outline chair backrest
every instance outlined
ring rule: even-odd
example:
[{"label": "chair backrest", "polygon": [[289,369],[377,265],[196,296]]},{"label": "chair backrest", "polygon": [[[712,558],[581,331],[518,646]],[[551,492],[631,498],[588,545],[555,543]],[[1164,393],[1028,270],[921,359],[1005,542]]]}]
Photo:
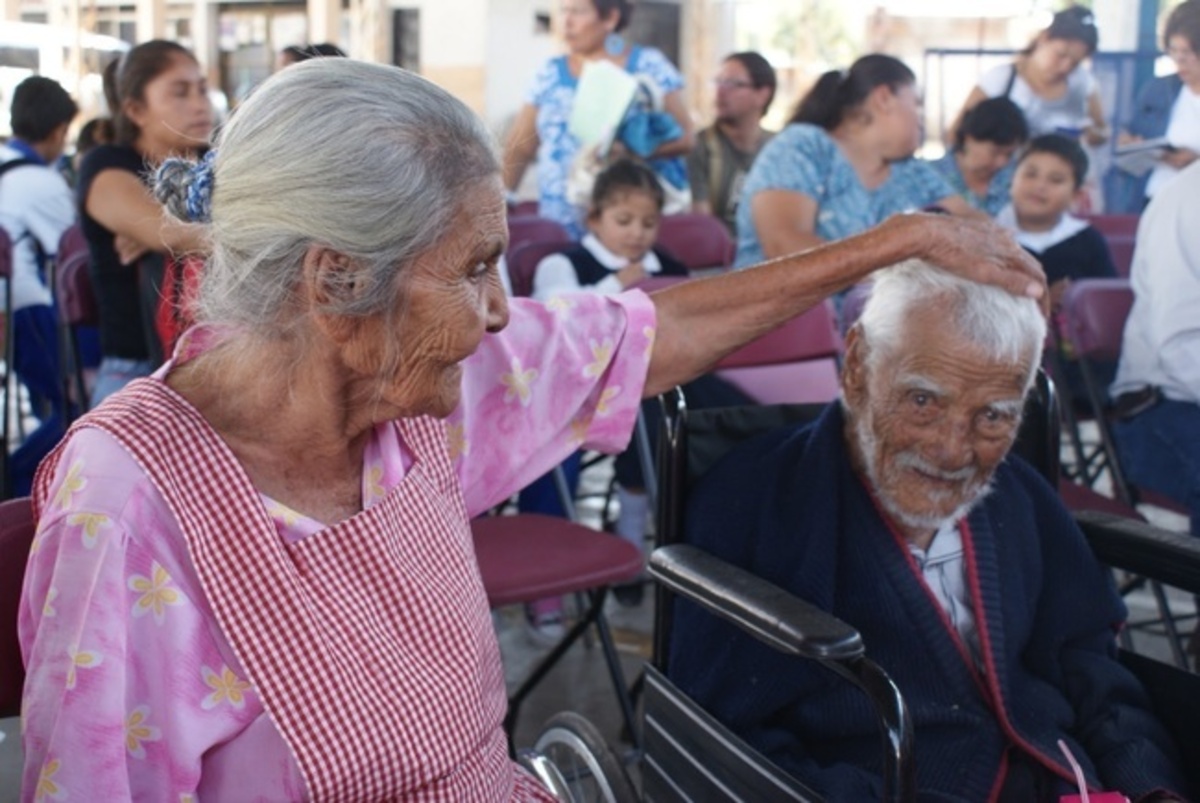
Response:
[{"label": "chair backrest", "polygon": [[506,262],[514,297],[528,297],[532,295],[536,271],[540,262],[548,256],[565,251],[573,245],[570,241],[552,240],[548,241],[527,242],[515,248],[510,248]]},{"label": "chair backrest", "polygon": [[537,216],[540,205],[537,200],[525,200],[516,202],[510,206],[508,211],[509,217],[514,217]]},{"label": "chair backrest", "polygon": [[659,230],[657,244],[681,262],[691,271],[728,267],[733,262],[735,245],[724,223],[714,215],[689,213],[663,216]]},{"label": "chair backrest", "polygon": [[19,715],[24,675],[23,665],[17,635],[17,616],[27,559],[35,531],[31,501],[27,496],[0,502],[0,719]]},{"label": "chair backrest", "polygon": [[63,322],[70,326],[96,326],[99,321],[99,313],[89,270],[90,256],[85,242],[79,248],[73,239],[67,243],[72,230],[68,229],[61,242],[55,274],[56,296],[60,316]]},{"label": "chair backrest", "polygon": [[1119,359],[1124,327],[1134,300],[1133,292],[1128,279],[1087,279],[1073,282],[1064,295],[1060,313],[1063,326],[1076,358],[1097,361]]},{"label": "chair backrest", "polygon": [[843,343],[837,330],[833,308],[830,302],[825,301],[722,359],[718,365],[718,369],[737,368],[833,358],[838,358]]},{"label": "chair backrest", "polygon": [[1106,237],[1113,236],[1135,236],[1140,220],[1140,215],[1134,214],[1096,214],[1085,216],[1086,221]]},{"label": "chair backrest", "polygon": [[570,235],[564,227],[556,221],[536,215],[509,216],[507,223],[509,236],[508,253],[510,257],[514,250],[528,243],[537,242],[550,242],[567,243],[571,241]]}]

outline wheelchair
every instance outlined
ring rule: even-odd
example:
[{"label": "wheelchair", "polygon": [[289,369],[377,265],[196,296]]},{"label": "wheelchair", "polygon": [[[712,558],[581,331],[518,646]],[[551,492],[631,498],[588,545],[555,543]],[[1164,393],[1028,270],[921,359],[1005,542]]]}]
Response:
[{"label": "wheelchair", "polygon": [[[770,584],[681,541],[687,494],[699,477],[742,440],[782,426],[814,420],[822,405],[783,405],[689,411],[679,391],[660,398],[664,413],[657,458],[659,547],[650,558],[650,572],[656,581],[656,615],[653,656],[642,677],[642,751],[633,757],[642,786],[637,790],[619,757],[585,718],[571,712],[552,717],[533,747],[520,755],[524,763],[564,801],[820,801],[821,797],[769,761],[685,695],[666,677],[666,663],[673,600],[683,597],[728,620],[774,649],[818,662],[860,689],[874,707],[879,722],[885,801],[916,800],[914,731],[902,694],[883,669],[873,662],[858,632],[837,618]],[[1076,516],[1098,558],[1109,566],[1160,580],[1163,584],[1200,594],[1200,544],[1186,535],[1167,532],[1144,523],[1089,510]],[[1200,792],[1200,677],[1159,661],[1121,649],[1121,660],[1143,681],[1157,715],[1174,738],[1194,792]],[[1030,396],[1014,452],[1035,466],[1051,482],[1058,483],[1059,421],[1053,383],[1042,374]]]}]

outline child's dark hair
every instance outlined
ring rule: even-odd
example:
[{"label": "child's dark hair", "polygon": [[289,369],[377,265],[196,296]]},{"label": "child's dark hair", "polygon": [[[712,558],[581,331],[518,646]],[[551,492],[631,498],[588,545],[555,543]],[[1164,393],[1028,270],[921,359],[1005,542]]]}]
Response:
[{"label": "child's dark hair", "polygon": [[593,212],[598,212],[613,201],[618,194],[633,191],[640,191],[650,194],[661,212],[665,202],[665,193],[656,175],[646,164],[627,158],[621,158],[609,165],[596,177],[591,196],[591,207]]},{"label": "child's dark hair", "polygon": [[1074,139],[1058,134],[1046,134],[1032,139],[1021,154],[1018,165],[1031,155],[1037,153],[1048,153],[1059,157],[1065,161],[1071,168],[1076,189],[1082,186],[1089,167],[1089,160],[1082,146]]},{"label": "child's dark hair", "polygon": [[977,141],[994,143],[1001,146],[1015,145],[1025,142],[1029,134],[1027,122],[1023,111],[1010,99],[1002,96],[983,100],[968,111],[964,116],[961,124],[955,134],[954,151],[962,151],[967,137]]}]

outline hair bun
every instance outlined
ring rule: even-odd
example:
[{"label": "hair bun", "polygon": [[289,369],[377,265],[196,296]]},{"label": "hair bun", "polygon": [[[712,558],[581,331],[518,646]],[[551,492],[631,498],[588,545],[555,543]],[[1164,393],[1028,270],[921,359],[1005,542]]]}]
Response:
[{"label": "hair bun", "polygon": [[216,150],[211,150],[198,163],[176,158],[166,159],[155,173],[154,196],[177,218],[188,222],[207,223],[211,221],[211,207],[214,178],[213,164],[216,154]]}]

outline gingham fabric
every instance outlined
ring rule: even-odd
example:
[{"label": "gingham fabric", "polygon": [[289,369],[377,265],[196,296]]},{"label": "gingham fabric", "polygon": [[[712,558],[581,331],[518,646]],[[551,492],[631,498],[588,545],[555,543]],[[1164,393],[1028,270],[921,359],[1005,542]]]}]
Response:
[{"label": "gingham fabric", "polygon": [[[502,672],[486,599],[477,571],[461,491],[447,451],[445,423],[426,417],[397,423],[415,459],[410,471],[383,502],[323,532],[290,544],[281,541],[258,493],[230,450],[192,406],[157,379],[140,380],[80,423],[110,432],[146,472],[179,521],[198,576],[222,630],[299,765],[310,799],[324,801],[416,800],[447,801],[553,800],[539,785],[510,762],[501,723],[506,703]],[[39,473],[38,505],[48,500],[57,451]]]}]

